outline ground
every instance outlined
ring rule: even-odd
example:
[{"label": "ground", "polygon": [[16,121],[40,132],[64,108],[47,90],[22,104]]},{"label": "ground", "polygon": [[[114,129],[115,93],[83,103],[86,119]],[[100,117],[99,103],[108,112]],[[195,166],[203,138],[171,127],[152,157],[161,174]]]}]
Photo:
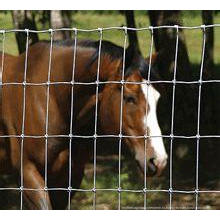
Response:
[{"label": "ground", "polygon": [[[114,155],[101,155],[97,157],[97,176],[96,180],[97,184],[97,188],[102,189],[112,188],[117,189],[118,177],[117,173],[118,165],[118,156],[113,154]],[[122,188],[125,189],[142,190],[144,185],[141,175],[137,175],[138,171],[135,162],[122,156],[122,163],[123,165],[121,175]],[[170,200],[169,193],[165,192],[149,192],[146,197],[146,209],[170,209]],[[118,209],[118,193],[110,191],[98,191],[96,194],[96,209]],[[140,192],[121,192],[121,209],[143,209],[144,205],[144,194]],[[172,197],[172,209],[195,209],[195,194],[174,193]],[[93,209],[93,192],[77,192],[71,202],[71,209]],[[200,193],[198,201],[198,209],[220,209],[220,193]],[[3,191],[0,195],[0,205],[1,209],[20,209],[20,197],[18,192],[12,191]],[[169,185],[168,168],[161,177],[152,178],[148,178],[147,186],[151,189],[168,189]],[[83,189],[91,189],[93,186],[93,162],[92,160],[87,165],[85,171],[85,176],[82,184],[80,188]],[[192,186],[193,182],[191,178],[187,179],[178,179],[175,183],[175,189],[178,190],[186,189],[191,190],[195,190]],[[220,188],[220,179],[206,182],[206,187],[199,188],[201,190],[212,190]],[[11,178],[4,176],[6,177],[0,179],[5,182],[5,187],[16,187]]]}]

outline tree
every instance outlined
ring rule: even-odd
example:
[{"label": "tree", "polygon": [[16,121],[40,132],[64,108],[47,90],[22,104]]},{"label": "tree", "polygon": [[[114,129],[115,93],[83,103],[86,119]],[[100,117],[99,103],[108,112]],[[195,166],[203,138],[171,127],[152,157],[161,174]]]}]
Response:
[{"label": "tree", "polygon": [[[194,85],[188,84],[177,84],[175,92],[174,119],[174,135],[192,135],[196,130],[197,112],[193,107],[197,106],[198,98],[196,95],[197,93],[197,89]],[[177,32],[177,28],[160,28],[153,30],[154,42],[155,48],[158,54],[155,64],[157,65],[159,73],[163,81],[164,80],[172,80],[174,76],[174,65],[176,48]],[[184,33],[182,29],[178,29],[178,36],[179,38],[177,60],[177,68],[176,77],[178,81],[191,81],[192,79],[191,65],[189,59],[185,42]],[[149,11],[149,17],[151,26],[176,25],[181,25],[181,15],[180,11]],[[160,111],[162,116],[161,119],[161,123],[166,130],[163,131],[170,133],[171,115],[173,91],[173,86],[169,86],[166,83],[166,92],[162,96],[161,105]],[[186,140],[181,140],[181,144],[185,142],[186,147],[188,145],[187,152],[189,158],[193,154],[193,149]],[[180,156],[179,152],[177,151],[178,147],[174,148],[173,159],[177,161]],[[176,139],[175,143],[176,147],[178,143]]]},{"label": "tree", "polygon": [[[64,11],[56,10],[52,10],[50,13],[50,24],[51,28],[56,29],[63,28],[65,27],[70,28],[72,22],[71,15],[71,11]],[[69,39],[71,36],[71,32],[69,31],[57,31],[54,35],[54,40],[60,40]]]},{"label": "tree", "polygon": [[74,11],[67,10],[63,10],[62,12],[63,22],[65,27],[71,27],[72,23],[72,12]]},{"label": "tree", "polygon": [[[211,73],[213,73],[214,69],[214,32],[213,27],[209,27],[211,28],[206,28],[206,37],[205,46],[204,63],[204,75],[206,76],[210,74]],[[213,24],[213,11],[202,11],[202,16],[203,24],[208,25]]]},{"label": "tree", "polygon": [[[173,73],[173,67],[175,55],[176,43],[176,35],[177,33],[175,28],[163,28],[159,29],[154,29],[154,42],[156,51],[159,52],[157,62],[159,69],[165,78],[172,79],[173,76],[169,75],[168,77],[163,74]],[[189,59],[185,42],[185,38],[182,29],[179,29],[179,38],[178,53],[177,74],[180,80],[186,80],[190,79],[191,75],[191,68]],[[150,22],[152,26],[173,25],[181,25],[181,18],[180,11],[149,11],[149,16]]]},{"label": "tree", "polygon": [[[132,31],[132,30],[130,31],[128,30],[129,45],[135,50],[140,51],[138,40],[137,33],[136,31]],[[128,27],[132,28],[136,28],[136,26],[134,16],[134,11],[130,10],[126,10],[125,13],[126,20],[127,26]]]},{"label": "tree", "polygon": [[42,25],[43,30],[44,29],[48,28],[49,25],[50,27],[50,11],[48,10],[41,10],[43,11],[39,11],[38,16],[39,14],[39,18],[38,23],[39,21]]},{"label": "tree", "polygon": [[[12,17],[15,29],[28,29],[37,30],[36,24],[35,21],[35,15],[34,11],[21,10],[19,11],[14,10],[13,12],[12,10]],[[19,53],[23,53],[25,51],[26,47],[26,33],[24,32],[16,32],[15,34]],[[29,43],[32,44],[36,43],[39,39],[37,33],[30,33],[29,36]]]}]

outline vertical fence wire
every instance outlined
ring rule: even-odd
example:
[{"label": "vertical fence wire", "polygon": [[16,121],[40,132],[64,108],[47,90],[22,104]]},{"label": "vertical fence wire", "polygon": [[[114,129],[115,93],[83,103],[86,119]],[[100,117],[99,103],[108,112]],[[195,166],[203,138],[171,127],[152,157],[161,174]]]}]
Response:
[{"label": "vertical fence wire", "polygon": [[[147,124],[148,126],[147,117],[146,120],[146,131],[144,139],[144,190],[143,188],[144,196],[144,210],[146,210],[147,206],[147,140],[151,137],[146,137],[148,136],[147,131]],[[149,64],[147,76],[147,80],[146,84],[147,88],[147,99],[149,94],[150,77],[151,73],[152,59],[153,48],[154,38],[153,33],[153,27],[149,27],[150,34],[151,36],[150,45],[149,60]],[[146,105],[146,110],[145,115],[146,115],[148,110],[147,109],[147,102]]]},{"label": "vertical fence wire", "polygon": [[178,52],[179,34],[179,28],[177,24],[176,26],[176,38],[175,55],[174,66],[173,83],[172,100],[171,120],[171,124],[170,141],[170,170],[169,175],[170,173],[170,182],[169,191],[170,201],[169,203],[170,207],[168,208],[172,209],[172,203],[173,185],[172,181],[173,177],[173,173],[172,171],[173,163],[173,148],[174,130],[174,120],[175,104],[175,100],[176,82],[176,78],[177,66]]},{"label": "vertical fence wire", "polygon": [[198,207],[198,203],[199,185],[199,157],[200,139],[200,117],[201,103],[202,85],[203,70],[204,60],[205,51],[206,39],[206,32],[205,25],[202,25],[201,27],[203,35],[202,53],[201,60],[200,72],[199,83],[198,99],[197,118],[197,132],[196,137],[197,141],[196,150],[196,171],[195,196],[195,208],[197,211]]},{"label": "vertical fence wire", "polygon": [[25,126],[25,122],[26,104],[26,84],[27,72],[28,58],[29,40],[29,30],[27,29],[25,30],[26,34],[26,40],[25,57],[24,73],[23,84],[23,98],[22,115],[22,119],[21,136],[22,140],[21,138],[20,160],[20,197],[20,208],[22,211],[23,207],[23,198],[24,180],[24,173],[23,160],[24,144]]},{"label": "vertical fence wire", "polygon": [[4,65],[5,51],[5,32],[3,29],[2,34],[2,55],[1,70],[1,77],[0,75],[1,79],[0,80],[2,84],[2,80],[4,69]]},{"label": "vertical fence wire", "polygon": [[47,182],[48,178],[48,136],[49,118],[49,110],[50,92],[50,88],[51,70],[52,59],[53,41],[53,30],[51,29],[49,30],[50,38],[50,42],[49,57],[48,70],[47,79],[46,96],[46,115],[45,122],[46,120],[45,127],[45,174],[44,178],[45,184],[44,188],[45,194],[45,199],[47,207],[48,210],[48,203],[47,205],[48,195],[48,186]]},{"label": "vertical fence wire", "polygon": [[73,124],[73,108],[74,90],[75,72],[76,65],[76,61],[77,45],[77,29],[74,29],[74,40],[73,57],[72,75],[71,86],[71,94],[70,119],[70,123],[69,140],[69,174],[68,198],[68,208],[70,211],[71,207],[71,199],[72,181],[72,148]]},{"label": "vertical fence wire", "polygon": [[121,153],[122,139],[123,133],[122,135],[123,121],[123,106],[124,88],[125,70],[126,49],[127,41],[127,27],[123,27],[124,33],[124,39],[123,50],[122,71],[121,82],[120,80],[121,86],[121,92],[120,103],[120,107],[119,130],[119,136],[118,153],[118,208],[120,211],[121,207]]},{"label": "vertical fence wire", "polygon": [[98,109],[98,105],[99,93],[99,89],[100,71],[101,54],[102,40],[103,36],[103,32],[102,28],[99,28],[99,35],[100,33],[99,40],[98,56],[97,67],[97,72],[96,85],[96,89],[95,106],[95,116],[94,133],[94,159],[93,164],[94,162],[94,166],[93,171],[94,169],[93,178],[93,209],[96,209],[96,163],[97,157],[96,159],[97,149],[97,127]]}]

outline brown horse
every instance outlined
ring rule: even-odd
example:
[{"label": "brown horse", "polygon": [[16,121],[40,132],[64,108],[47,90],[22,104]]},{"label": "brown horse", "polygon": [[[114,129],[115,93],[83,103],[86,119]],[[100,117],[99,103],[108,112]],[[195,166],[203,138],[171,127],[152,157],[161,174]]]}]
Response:
[{"label": "brown horse", "polygon": [[[2,96],[2,112],[1,135],[11,135],[1,139],[0,154],[0,169],[8,167],[15,169],[21,176],[21,190],[26,206],[30,209],[63,209],[67,207],[69,193],[80,187],[85,165],[91,156],[94,142],[99,136],[106,135],[106,138],[111,137],[117,141],[121,139],[125,144],[144,172],[145,168],[148,175],[160,174],[166,165],[167,157],[156,115],[156,108],[160,93],[151,85],[147,86],[146,79],[149,67],[146,60],[129,48],[126,51],[124,71],[124,84],[121,83],[123,66],[124,49],[109,42],[103,41],[101,45],[101,52],[99,56],[99,42],[91,41],[83,41],[78,43],[77,48],[73,44],[61,43],[54,43],[51,58],[51,68],[49,68],[50,58],[50,44],[46,42],[40,42],[30,47],[27,52],[27,68],[25,68],[25,53],[17,57],[6,55],[4,61]],[[99,73],[99,83],[97,83],[97,68]],[[158,137],[146,138],[146,136],[160,136]],[[26,81],[24,81],[24,73],[26,73]],[[120,101],[123,93],[123,102]]]}]

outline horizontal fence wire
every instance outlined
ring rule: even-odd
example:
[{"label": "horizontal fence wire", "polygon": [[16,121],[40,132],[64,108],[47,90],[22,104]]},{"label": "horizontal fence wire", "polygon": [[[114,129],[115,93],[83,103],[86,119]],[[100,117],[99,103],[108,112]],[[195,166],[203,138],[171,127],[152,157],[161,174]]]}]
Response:
[{"label": "horizontal fence wire", "polygon": [[143,135],[138,136],[130,135],[108,135],[69,135],[62,134],[58,135],[0,135],[0,138],[46,138],[85,138],[89,139],[94,138],[138,138],[146,139],[149,138],[157,138],[161,137],[164,138],[187,139],[195,139],[200,138],[198,139],[205,138],[220,138],[220,135],[197,135],[191,136],[169,135],[147,135],[141,136]]},{"label": "horizontal fence wire", "polygon": [[74,28],[76,27],[70,28],[59,28],[40,30],[22,29],[10,29],[0,30],[0,33],[6,33],[21,32],[25,32],[28,30],[29,33],[47,33],[53,31],[53,32],[60,31],[65,31],[90,32],[99,32],[101,28],[102,31],[115,30],[122,30],[124,31],[125,29],[129,31],[142,31],[156,29],[169,29],[167,28],[177,29],[178,26],[178,29],[186,29],[190,30],[197,29],[209,28],[220,27],[220,24],[210,24],[212,25],[207,25],[189,26],[171,25],[154,26],[150,26],[141,28],[132,28],[124,26],[122,27],[110,27],[98,28],[90,29]]},{"label": "horizontal fence wire", "polygon": [[[206,138],[220,138],[220,135],[200,135],[200,120],[201,98],[202,85],[209,83],[220,83],[220,80],[203,80],[203,67],[205,51],[206,35],[206,29],[216,27],[220,27],[220,24],[211,24],[213,25],[187,26],[172,25],[158,26],[152,26],[140,28],[118,27],[111,27],[90,29],[68,28],[41,30],[17,29],[0,30],[2,37],[2,56],[1,71],[4,72],[5,48],[5,39],[7,33],[26,32],[26,48],[25,53],[24,76],[23,82],[0,82],[0,87],[9,86],[23,86],[23,109],[21,134],[10,134],[0,135],[0,138],[21,138],[21,153],[20,182],[20,187],[0,187],[1,191],[13,190],[21,192],[20,203],[20,208],[23,209],[23,191],[45,191],[45,201],[49,191],[66,191],[69,193],[68,198],[68,209],[71,209],[71,192],[93,192],[93,209],[96,209],[96,191],[110,191],[118,193],[118,209],[121,209],[121,192],[144,193],[144,203],[143,208],[147,210],[147,193],[154,192],[160,193],[164,192],[169,194],[169,209],[173,208],[172,202],[174,193],[187,194],[195,194],[195,209],[198,209],[199,205],[198,195],[202,193],[220,193],[220,190],[203,190],[199,189],[199,158],[200,140]],[[171,128],[170,134],[156,136],[147,134],[138,136],[124,135],[122,131],[123,123],[123,99],[124,85],[128,84],[145,85],[157,84],[157,83],[172,84],[172,90]],[[144,82],[124,81],[125,63],[125,55],[127,43],[127,31],[149,31],[151,35],[150,47],[149,66],[147,78]],[[137,190],[121,188],[121,146],[123,138],[144,138],[145,144],[145,157],[144,182],[143,189]],[[203,39],[200,70],[199,80],[187,81],[181,81],[176,79],[176,75],[178,62],[179,30],[182,29],[191,30],[200,29],[203,35]],[[150,138],[170,138],[169,189],[153,189],[147,188],[146,180],[147,176],[146,168],[147,164],[146,157],[146,141]],[[173,143],[174,139],[196,139],[196,169],[195,188],[192,190],[178,190],[173,188]],[[154,30],[169,28],[176,30],[176,40],[173,76],[173,80],[150,80],[151,65],[154,37]],[[197,115],[197,131],[195,135],[187,136],[174,134],[174,125],[175,117],[174,113],[175,107],[175,93],[177,84],[198,85],[199,90],[198,94]],[[121,84],[120,119],[120,131],[118,135],[113,134],[105,135],[101,135],[97,134],[98,100],[99,86],[107,84]],[[122,77],[120,81],[100,81],[99,77],[100,71],[100,63],[102,47],[103,31],[118,30],[124,33]],[[75,76],[76,58],[77,54],[76,50],[78,37],[78,32],[95,32],[99,33],[98,63],[97,70],[96,81],[92,82],[79,82],[75,81]],[[118,188],[97,188],[96,183],[97,138],[118,138]],[[73,99],[75,85],[96,85],[95,121],[94,128],[94,135],[81,135],[73,133],[74,124],[72,123],[73,119],[74,106]],[[93,139],[94,152],[93,161],[93,187],[90,189],[72,188],[72,181],[71,177],[72,171],[72,145],[74,145],[74,138],[78,138]],[[53,82],[50,77],[51,73],[51,67],[53,47],[53,39],[54,33],[60,31],[69,31],[73,32],[74,36],[73,63],[72,72],[72,81],[67,81]],[[23,151],[25,138],[45,139],[45,163],[44,180],[45,184],[44,188],[28,188],[24,187],[24,178]],[[68,188],[52,188],[47,185],[48,178],[47,174],[48,164],[48,140],[51,138],[69,138],[69,160],[68,158],[69,167]],[[69,134],[54,134],[52,135],[48,133],[49,114],[50,86],[71,85],[70,121]],[[50,37],[50,48],[48,68],[48,77],[47,82],[27,82],[28,53],[29,47],[29,37],[30,33],[48,33]],[[47,88],[46,103],[46,119],[45,135],[31,135],[25,134],[25,122],[26,88],[30,86],[44,86]]]}]

